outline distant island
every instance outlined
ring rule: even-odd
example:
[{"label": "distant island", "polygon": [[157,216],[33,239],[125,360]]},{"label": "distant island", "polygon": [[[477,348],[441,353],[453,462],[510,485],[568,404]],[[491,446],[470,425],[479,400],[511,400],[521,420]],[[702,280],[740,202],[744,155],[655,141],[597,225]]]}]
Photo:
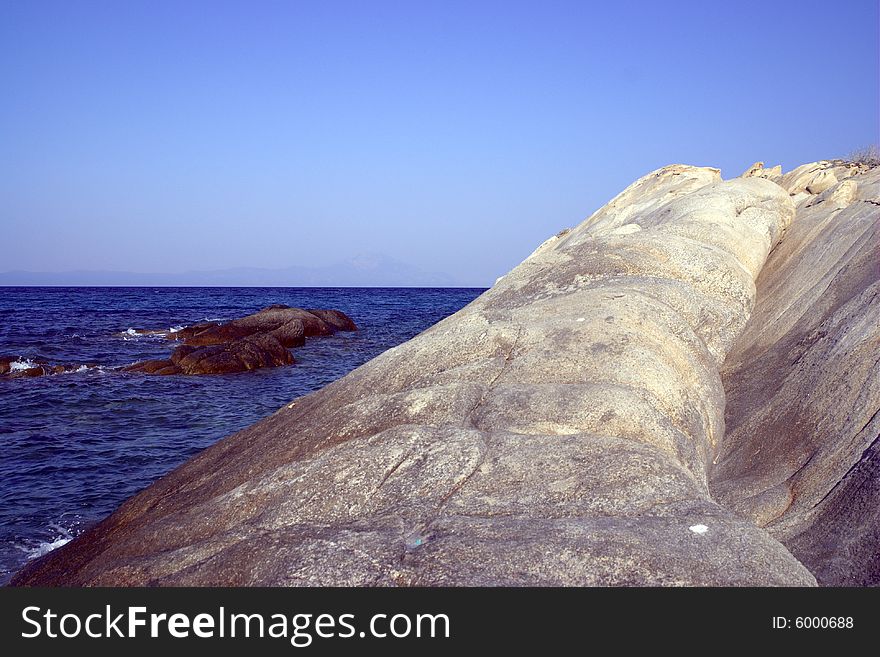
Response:
[{"label": "distant island", "polygon": [[427,271],[381,254],[364,254],[326,266],[295,266],[279,269],[244,267],[215,270],[188,271],[179,273],[148,273],[117,271],[83,270],[55,272],[8,271],[0,273],[0,286],[129,286],[258,287],[471,287],[463,282],[448,274]]}]

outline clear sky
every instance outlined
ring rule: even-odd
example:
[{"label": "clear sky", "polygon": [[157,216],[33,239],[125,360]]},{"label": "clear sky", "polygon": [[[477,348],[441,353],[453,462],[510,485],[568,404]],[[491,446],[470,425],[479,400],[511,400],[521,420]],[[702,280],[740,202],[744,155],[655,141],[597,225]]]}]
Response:
[{"label": "clear sky", "polygon": [[477,285],[488,285],[558,230],[576,224],[637,177],[673,162],[718,166],[726,177],[737,175],[757,159],[788,169],[806,161],[839,156],[878,140],[878,4],[876,0],[635,2],[325,1],[24,2],[0,0],[0,270],[108,269],[161,272],[248,266],[324,265],[362,253],[379,253]]}]

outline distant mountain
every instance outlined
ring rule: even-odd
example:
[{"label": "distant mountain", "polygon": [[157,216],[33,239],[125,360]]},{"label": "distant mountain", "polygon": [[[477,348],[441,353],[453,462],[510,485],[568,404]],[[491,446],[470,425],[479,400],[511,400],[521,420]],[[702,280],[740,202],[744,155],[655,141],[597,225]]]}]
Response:
[{"label": "distant mountain", "polygon": [[332,265],[316,267],[296,266],[280,269],[253,268],[249,267],[202,271],[190,271],[172,274],[82,270],[62,272],[40,272],[16,271],[0,272],[0,286],[162,286],[323,287],[453,287],[462,286],[461,282],[446,274],[429,272],[380,254],[364,254]]}]

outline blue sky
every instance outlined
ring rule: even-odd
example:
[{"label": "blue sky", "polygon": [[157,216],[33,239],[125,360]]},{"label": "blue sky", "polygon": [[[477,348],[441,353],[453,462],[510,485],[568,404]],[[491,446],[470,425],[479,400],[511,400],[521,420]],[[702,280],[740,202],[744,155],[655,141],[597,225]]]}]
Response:
[{"label": "blue sky", "polygon": [[164,272],[246,266],[324,265],[362,253],[380,253],[478,285],[489,285],[551,234],[584,218],[636,178],[668,162],[720,166],[724,176],[737,175],[756,159],[791,168],[802,162],[844,155],[878,139],[878,3],[874,0],[771,2],[323,2],[0,2],[0,236],[4,245],[0,270],[110,269]]}]

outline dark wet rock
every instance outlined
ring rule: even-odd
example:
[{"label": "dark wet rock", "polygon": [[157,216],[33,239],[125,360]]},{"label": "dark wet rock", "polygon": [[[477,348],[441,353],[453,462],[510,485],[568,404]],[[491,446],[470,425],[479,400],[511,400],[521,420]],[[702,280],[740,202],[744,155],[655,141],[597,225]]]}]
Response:
[{"label": "dark wet rock", "polygon": [[136,372],[141,372],[147,374],[174,374],[179,372],[170,359],[158,359],[139,362],[122,369],[127,371]]},{"label": "dark wet rock", "polygon": [[192,331],[188,327],[169,335],[170,339],[180,340],[190,345],[206,346],[225,343],[259,333],[267,333],[278,331],[277,337],[292,347],[301,345],[305,337],[329,335],[337,331],[354,331],[358,329],[349,317],[338,311],[330,310],[319,310],[311,311],[280,305],[273,305],[249,316],[224,323],[202,325]]},{"label": "dark wet rock", "polygon": [[324,310],[310,309],[306,312],[316,316],[339,331],[356,331],[357,327],[354,323],[348,316],[341,312],[336,310]]},{"label": "dark wet rock", "polygon": [[187,326],[177,331],[167,333],[167,339],[174,340],[183,341],[191,337],[196,334],[217,326],[219,326],[219,322],[203,322]]},{"label": "dark wet rock", "polygon": [[354,322],[343,313],[333,310],[307,311],[282,305],[273,305],[249,316],[224,323],[208,322],[186,327],[167,334],[167,338],[183,342],[172,354],[169,359],[146,361],[127,366],[125,371],[159,375],[178,374],[192,375],[223,374],[294,364],[294,358],[287,349],[303,345],[307,336],[324,336],[340,331],[357,331]]},{"label": "dark wet rock", "polygon": [[256,334],[271,333],[289,348],[303,345],[305,337],[329,335],[338,331],[356,331],[357,327],[349,317],[340,311],[316,309],[305,310],[275,303],[254,314],[226,322],[205,321],[178,329],[154,329],[132,328],[116,334],[118,337],[127,338],[141,336],[160,336],[190,345],[201,346],[224,344]]},{"label": "dark wet rock", "polygon": [[182,333],[182,331],[169,335],[169,339],[180,341],[188,345],[201,346],[216,345],[230,342],[247,336],[254,332],[229,324],[218,324],[180,337],[178,337],[178,333]]},{"label": "dark wet rock", "polygon": [[258,334],[230,342],[226,344],[197,347],[186,345],[179,347],[172,356],[171,361],[181,374],[224,374],[262,368],[293,364],[294,358],[288,350],[277,338],[270,334]]},{"label": "dark wet rock", "polygon": [[41,357],[36,357],[29,359],[4,357],[0,359],[0,377],[13,379],[38,377],[48,375],[56,375],[80,370],[84,368],[90,369],[98,366],[91,364],[53,364]]},{"label": "dark wet rock", "polygon": [[9,378],[30,378],[42,376],[49,373],[51,371],[42,365],[37,365],[37,366],[25,369],[18,370],[9,374]]},{"label": "dark wet rock", "polygon": [[283,346],[290,348],[303,345],[305,341],[305,327],[300,319],[293,319],[289,321],[268,333],[280,341]]},{"label": "dark wet rock", "polygon": [[[125,339],[141,336],[157,336],[184,343],[177,347],[168,359],[155,359],[135,363],[118,369],[122,371],[156,375],[184,375],[224,374],[294,364],[294,359],[288,349],[303,345],[308,336],[325,336],[340,331],[356,331],[357,327],[347,315],[337,310],[307,310],[276,304],[251,315],[224,323],[202,322],[175,330],[131,328],[116,335]],[[0,376],[7,378],[27,378],[79,370],[81,365],[51,364],[42,360],[23,360],[17,357],[0,357]]]},{"label": "dark wet rock", "polygon": [[51,366],[48,366],[46,362],[40,359],[28,359],[17,357],[4,357],[0,359],[0,376],[4,376],[8,378],[30,378],[42,375],[51,372]]}]

